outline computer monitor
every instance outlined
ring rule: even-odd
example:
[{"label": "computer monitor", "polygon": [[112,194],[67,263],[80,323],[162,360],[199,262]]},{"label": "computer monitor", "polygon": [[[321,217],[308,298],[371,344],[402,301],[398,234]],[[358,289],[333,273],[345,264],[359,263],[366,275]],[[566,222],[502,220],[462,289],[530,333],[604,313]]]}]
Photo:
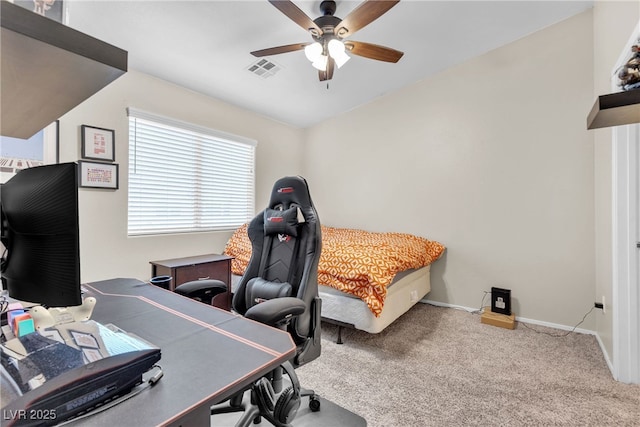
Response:
[{"label": "computer monitor", "polygon": [[48,307],[63,307],[81,305],[78,203],[78,172],[76,163],[63,163],[25,169],[19,172],[0,188],[1,240],[5,248],[2,258],[2,285],[13,299],[35,303]]}]

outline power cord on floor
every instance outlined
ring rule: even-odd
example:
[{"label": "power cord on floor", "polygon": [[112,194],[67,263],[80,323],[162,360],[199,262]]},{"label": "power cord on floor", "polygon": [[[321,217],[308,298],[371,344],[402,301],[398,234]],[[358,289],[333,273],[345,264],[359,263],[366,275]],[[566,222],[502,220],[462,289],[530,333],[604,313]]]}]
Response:
[{"label": "power cord on floor", "polygon": [[[469,313],[478,315],[482,314],[484,306],[484,301],[487,295],[492,293],[489,291],[483,291],[484,293],[479,309],[475,310],[469,307],[455,306],[451,306],[447,305],[446,308],[462,311]],[[442,305],[429,301],[424,301],[424,300],[420,302],[424,302],[427,304],[438,307],[442,307]]]},{"label": "power cord on floor", "polygon": [[596,307],[592,307],[583,317],[581,321],[570,330],[563,334],[554,334],[547,332],[538,330],[531,327],[526,324],[527,323],[520,322],[524,327],[533,331],[537,333],[544,334],[549,336],[558,338],[563,337],[565,337],[574,332],[578,326],[584,322],[586,318],[595,308]]},{"label": "power cord on floor", "polygon": [[484,292],[479,309],[474,311],[471,311],[472,314],[482,314],[484,306],[484,301],[487,295],[492,293],[489,291],[482,291]]},{"label": "power cord on floor", "polygon": [[[575,331],[579,325],[581,325],[586,319],[586,318],[596,307],[594,306],[584,315],[581,321],[570,330],[565,333],[561,334],[555,334],[543,331],[538,330],[529,326],[525,323],[519,320],[518,323],[522,324],[524,327],[537,333],[543,334],[558,338],[567,336]],[[483,314],[484,306],[484,302],[488,294],[492,293],[489,291],[483,291],[484,294],[481,301],[480,308],[476,310],[469,309],[460,307],[449,307],[456,309],[469,313],[479,315]]]},{"label": "power cord on floor", "polygon": [[[544,331],[538,330],[529,326],[525,323],[520,321],[518,323],[522,324],[524,327],[537,333],[544,334],[553,337],[565,337],[574,332],[577,328],[580,325],[584,322],[586,318],[596,307],[594,306],[584,315],[581,321],[570,330],[565,333],[561,334],[555,334]],[[473,314],[482,314],[484,307],[484,301],[487,295],[492,293],[489,291],[483,291],[484,293],[479,309],[471,312]]]}]

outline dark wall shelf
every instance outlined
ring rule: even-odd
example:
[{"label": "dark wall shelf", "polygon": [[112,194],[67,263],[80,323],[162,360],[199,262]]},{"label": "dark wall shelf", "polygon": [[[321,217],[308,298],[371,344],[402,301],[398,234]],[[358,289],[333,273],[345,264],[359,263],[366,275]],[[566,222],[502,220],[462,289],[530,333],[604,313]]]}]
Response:
[{"label": "dark wall shelf", "polygon": [[640,88],[626,91],[599,96],[587,118],[587,128],[592,129],[623,125],[636,123],[640,123]]},{"label": "dark wall shelf", "polygon": [[6,1],[0,0],[1,33],[0,38],[1,49],[0,68],[1,75],[0,110],[0,135],[27,139],[87,99],[127,71],[127,52],[116,47]]}]

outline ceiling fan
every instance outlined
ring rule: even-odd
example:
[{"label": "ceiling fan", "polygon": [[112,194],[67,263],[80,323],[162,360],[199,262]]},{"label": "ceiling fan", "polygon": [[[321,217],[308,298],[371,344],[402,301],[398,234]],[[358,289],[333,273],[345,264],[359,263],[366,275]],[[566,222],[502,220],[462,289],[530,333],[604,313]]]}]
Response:
[{"label": "ceiling fan", "polygon": [[350,58],[345,52],[376,60],[395,63],[403,56],[403,52],[379,45],[351,40],[343,40],[352,35],[381,16],[401,0],[366,0],[358,6],[344,20],[334,16],[336,9],[336,2],[327,0],[321,1],[320,8],[323,15],[313,20],[309,17],[290,0],[267,0],[290,19],[310,33],[314,41],[306,43],[297,43],[254,51],[250,53],[257,57],[279,54],[300,50],[304,50],[307,57],[319,71],[319,81],[331,80],[336,65],[339,69]]}]

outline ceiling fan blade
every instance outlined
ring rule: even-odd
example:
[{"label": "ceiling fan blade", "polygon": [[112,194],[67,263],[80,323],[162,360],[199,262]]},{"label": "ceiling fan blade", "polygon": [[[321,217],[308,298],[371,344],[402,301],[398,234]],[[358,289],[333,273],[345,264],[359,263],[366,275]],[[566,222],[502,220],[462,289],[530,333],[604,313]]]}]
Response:
[{"label": "ceiling fan blade", "polygon": [[302,50],[310,43],[296,43],[294,44],[286,45],[264,49],[251,52],[251,54],[257,57],[260,57],[285,53]]},{"label": "ceiling fan blade", "polygon": [[401,0],[367,0],[362,3],[341,21],[334,30],[335,34],[342,38],[353,35],[357,31],[375,20],[385,13],[399,2]]},{"label": "ceiling fan blade", "polygon": [[394,49],[374,44],[348,40],[350,41],[345,41],[345,46],[352,54],[376,60],[395,63],[402,57],[404,53]]},{"label": "ceiling fan blade", "polygon": [[326,71],[319,71],[319,80],[322,81],[327,81],[332,79],[334,70],[335,62],[333,58],[329,56],[328,58],[327,67]]},{"label": "ceiling fan blade", "polygon": [[307,31],[311,31],[314,35],[319,36],[323,34],[322,29],[309,17],[293,3],[289,0],[269,0],[269,2],[294,22]]}]

